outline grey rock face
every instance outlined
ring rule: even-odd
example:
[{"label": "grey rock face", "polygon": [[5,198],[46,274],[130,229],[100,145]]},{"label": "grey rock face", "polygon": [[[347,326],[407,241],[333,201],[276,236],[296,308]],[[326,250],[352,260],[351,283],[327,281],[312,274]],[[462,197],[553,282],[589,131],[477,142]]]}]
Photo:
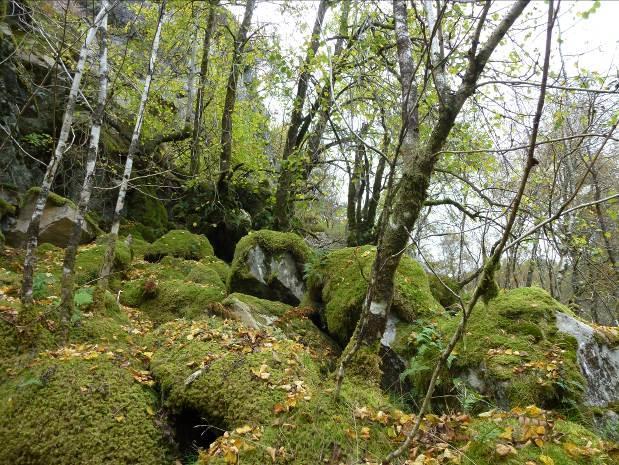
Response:
[{"label": "grey rock face", "polygon": [[288,252],[283,252],[272,255],[268,254],[260,245],[255,245],[248,252],[246,264],[248,274],[254,282],[244,282],[241,287],[234,287],[233,291],[245,292],[263,298],[281,301],[295,306],[301,301],[306,289],[302,274],[301,267],[297,262],[292,254]]},{"label": "grey rock face", "polygon": [[595,330],[590,326],[564,313],[556,312],[556,321],[559,331],[572,335],[578,342],[577,358],[583,375],[587,381],[586,403],[593,406],[604,406],[619,400],[619,348],[612,348],[605,344],[595,337]]},{"label": "grey rock face", "polygon": [[[74,226],[77,212],[75,208],[69,203],[61,206],[52,205],[48,202],[43,212],[40,225],[39,243],[47,242],[64,248],[67,244]],[[26,234],[33,210],[34,204],[31,202],[21,208],[18,216],[15,222],[5,234],[8,244],[14,247],[21,247],[25,244],[26,238]],[[82,228],[80,243],[84,244],[92,241],[95,237],[96,233],[93,228],[88,222],[84,221]]]}]

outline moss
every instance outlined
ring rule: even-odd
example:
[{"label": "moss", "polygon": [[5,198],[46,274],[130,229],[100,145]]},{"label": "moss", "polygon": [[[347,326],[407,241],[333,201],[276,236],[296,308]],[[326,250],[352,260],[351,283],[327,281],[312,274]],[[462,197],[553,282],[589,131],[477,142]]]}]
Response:
[{"label": "moss", "polygon": [[428,273],[428,279],[431,292],[435,299],[445,308],[449,308],[456,304],[458,300],[450,290],[450,289],[456,293],[460,292],[461,289],[457,281],[445,275],[438,276],[432,273]]},{"label": "moss", "polygon": [[5,200],[1,198],[0,199],[0,218],[8,214],[9,215],[15,215],[16,209],[16,207]]},{"label": "moss", "polygon": [[[81,285],[94,283],[99,277],[100,272],[104,256],[106,252],[108,236],[100,236],[97,240],[96,244],[89,245],[79,248],[75,263],[76,279],[77,284]],[[117,240],[115,246],[115,253],[113,267],[113,271],[117,273],[127,270],[131,264],[132,256],[131,250],[123,240]],[[116,274],[113,282],[118,282],[118,277]]]},{"label": "moss", "polygon": [[157,411],[155,394],[135,381],[129,371],[114,365],[102,357],[92,360],[73,358],[66,360],[43,359],[32,368],[0,386],[0,436],[4,439],[0,453],[0,463],[17,463],[33,465],[53,463],[59,465],[117,463],[127,463],[149,465],[169,463],[162,432],[155,423],[155,417],[148,413]]},{"label": "moss", "polygon": [[[327,255],[312,269],[308,279],[308,291],[311,296],[325,304],[325,318],[328,330],[341,344],[345,344],[353,333],[367,290],[367,284],[376,252],[373,246],[340,249]],[[431,293],[426,274],[421,266],[410,257],[404,256],[401,261],[395,276],[395,292],[392,310],[402,321],[411,322],[421,319],[433,318],[444,313],[442,309]]]},{"label": "moss", "polygon": [[[343,386],[341,402],[335,401],[332,395],[333,380],[323,380],[312,357],[302,345],[286,339],[278,339],[269,332],[248,330],[234,322],[221,322],[215,318],[199,322],[171,322],[159,328],[154,337],[154,353],[151,369],[166,395],[166,405],[172,412],[195,411],[209,424],[232,432],[247,425],[260,434],[249,440],[253,447],[240,447],[238,463],[258,465],[271,462],[269,447],[286,454],[286,463],[295,464],[321,463],[323,458],[330,456],[335,444],[341,449],[341,461],[364,456],[376,458],[385,455],[391,448],[387,427],[366,422],[368,440],[363,440],[363,450],[359,451],[359,426],[354,414],[356,408],[364,407],[377,410],[389,408],[389,400],[376,388],[353,376],[347,377]],[[208,464],[223,463],[222,458],[213,458]]]},{"label": "moss", "polygon": [[[59,207],[67,205],[73,208],[77,208],[74,202],[60,195],[50,191],[48,195],[47,204],[45,205],[50,205]],[[41,188],[37,186],[32,187],[25,192],[23,196],[21,206],[22,208],[26,205],[32,202],[36,202],[36,198],[37,199],[41,192]]]},{"label": "moss", "polygon": [[[552,460],[544,463],[553,463],[557,465],[584,465],[588,464],[605,465],[617,462],[607,454],[608,447],[594,434],[583,427],[572,422],[560,419],[551,424],[555,440],[551,441],[542,439],[541,447],[535,444],[530,440],[525,444],[518,444],[511,454],[501,457],[496,452],[497,444],[508,444],[512,442],[506,439],[504,431],[513,431],[513,437],[519,437],[526,427],[512,416],[506,418],[476,419],[470,424],[469,429],[472,439],[469,443],[462,461],[463,464],[490,464],[519,465],[527,463],[541,463],[540,456],[545,456]],[[541,421],[533,417],[532,421]],[[541,420],[544,425],[546,420]]]},{"label": "moss", "polygon": [[145,260],[155,262],[160,260],[166,256],[170,256],[193,260],[200,260],[206,257],[214,255],[213,249],[208,239],[204,236],[191,233],[185,230],[172,230],[167,233],[149,246],[145,254]]},{"label": "moss", "polygon": [[121,302],[126,305],[141,308],[154,323],[160,323],[181,317],[192,318],[207,315],[211,304],[222,300],[226,294],[224,285],[219,276],[214,270],[203,265],[199,269],[195,269],[184,276],[179,268],[170,267],[166,269],[160,269],[142,278],[129,281],[124,284],[121,295]]},{"label": "moss", "polygon": [[228,292],[240,292],[264,298],[271,298],[277,300],[286,300],[287,290],[278,290],[276,283],[277,276],[274,270],[270,271],[269,276],[263,277],[266,284],[256,279],[252,274],[247,265],[248,256],[251,250],[258,246],[263,250],[268,261],[270,256],[275,259],[289,253],[299,267],[298,272],[302,276],[304,265],[311,259],[312,251],[301,237],[293,233],[285,233],[268,230],[260,230],[252,232],[240,240],[236,245],[228,282]]},{"label": "moss", "polygon": [[142,238],[150,242],[154,241],[166,233],[168,226],[168,215],[167,210],[163,202],[157,199],[154,190],[147,190],[143,192],[135,190],[129,196],[127,208],[127,217],[136,222],[135,228],[140,231]]},{"label": "moss", "polygon": [[211,267],[217,272],[224,283],[227,283],[230,275],[230,267],[227,263],[220,259],[214,256],[209,256],[201,260],[201,262],[207,264]]},{"label": "moss", "polygon": [[[576,345],[574,339],[557,331],[555,320],[555,311],[565,311],[565,307],[553,299],[540,288],[519,288],[502,293],[488,305],[478,304],[469,320],[463,340],[454,351],[455,357],[451,369],[451,375],[473,371],[483,378],[486,388],[483,393],[504,408],[534,404],[549,408],[556,408],[573,417],[578,417],[578,412],[573,409],[581,403],[585,383],[576,360]],[[457,316],[437,320],[435,327],[444,345],[457,327],[461,317]],[[438,351],[428,350],[416,361],[426,366],[434,366]],[[409,347],[414,355],[421,348]]]}]

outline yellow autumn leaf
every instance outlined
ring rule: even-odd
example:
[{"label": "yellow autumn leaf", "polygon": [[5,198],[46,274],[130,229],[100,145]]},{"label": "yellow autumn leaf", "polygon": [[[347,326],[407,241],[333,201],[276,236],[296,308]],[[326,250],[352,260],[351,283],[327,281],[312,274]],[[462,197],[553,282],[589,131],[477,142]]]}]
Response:
[{"label": "yellow autumn leaf", "polygon": [[581,456],[583,452],[581,448],[570,442],[563,443],[563,447],[570,456],[576,457]]},{"label": "yellow autumn leaf", "polygon": [[504,457],[508,455],[513,455],[518,454],[516,450],[513,446],[505,444],[500,443],[495,446],[495,451],[499,456]]},{"label": "yellow autumn leaf", "polygon": [[534,405],[530,405],[525,408],[525,413],[530,416],[533,417],[538,417],[542,415],[544,411],[540,408]]},{"label": "yellow autumn leaf", "polygon": [[503,432],[498,436],[501,438],[507,440],[512,440],[513,430],[514,429],[510,426],[507,426]]},{"label": "yellow autumn leaf", "polygon": [[155,414],[155,413],[153,409],[151,406],[147,406],[146,409],[147,413],[151,416],[154,416]]},{"label": "yellow autumn leaf", "polygon": [[239,427],[235,429],[235,432],[238,434],[245,434],[251,431],[252,429],[252,427],[248,425],[244,425],[246,426]]},{"label": "yellow autumn leaf", "polygon": [[545,465],[555,465],[555,464],[554,460],[550,457],[545,455],[540,455],[538,458],[540,462]]},{"label": "yellow autumn leaf", "polygon": [[534,441],[537,446],[541,448],[544,444],[544,442],[543,440],[539,438],[535,438]]}]

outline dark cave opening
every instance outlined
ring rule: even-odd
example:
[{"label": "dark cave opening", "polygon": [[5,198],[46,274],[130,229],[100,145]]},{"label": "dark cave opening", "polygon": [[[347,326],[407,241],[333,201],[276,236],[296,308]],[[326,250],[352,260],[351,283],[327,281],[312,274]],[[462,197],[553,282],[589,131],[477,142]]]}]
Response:
[{"label": "dark cave opening", "polygon": [[211,443],[213,442],[224,433],[225,429],[219,426],[219,422],[215,422],[210,419],[206,418],[194,409],[188,408],[170,416],[170,423],[174,432],[174,439],[184,463],[193,463],[197,456],[199,449],[208,449]]}]

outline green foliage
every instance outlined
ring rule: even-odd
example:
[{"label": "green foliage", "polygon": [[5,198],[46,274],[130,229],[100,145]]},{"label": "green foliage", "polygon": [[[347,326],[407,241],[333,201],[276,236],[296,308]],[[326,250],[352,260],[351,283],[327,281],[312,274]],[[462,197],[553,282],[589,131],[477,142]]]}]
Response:
[{"label": "green foliage", "polygon": [[88,306],[93,303],[93,288],[80,288],[74,292],[74,302],[75,306],[79,308]]},{"label": "green foliage", "polygon": [[193,234],[185,230],[171,230],[148,247],[144,256],[146,261],[156,262],[167,256],[177,257],[192,260],[200,260],[206,257],[214,255],[213,249],[208,239],[201,235]]},{"label": "green foliage", "polygon": [[49,294],[49,287],[57,281],[55,277],[50,273],[43,273],[39,272],[34,274],[33,281],[33,298],[36,300],[41,299]]}]

